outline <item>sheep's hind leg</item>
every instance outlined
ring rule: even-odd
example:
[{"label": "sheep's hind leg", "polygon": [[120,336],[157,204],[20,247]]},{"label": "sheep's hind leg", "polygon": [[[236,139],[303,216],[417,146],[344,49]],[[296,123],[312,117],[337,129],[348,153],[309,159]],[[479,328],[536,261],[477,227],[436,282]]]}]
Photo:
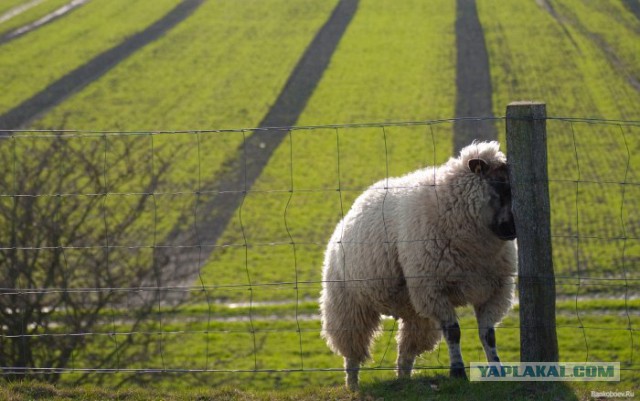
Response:
[{"label": "sheep's hind leg", "polygon": [[414,363],[415,358],[422,353],[426,351],[430,351],[434,349],[441,337],[441,331],[435,322],[431,319],[423,318],[416,315],[406,319],[401,318],[397,338],[398,345],[397,372],[399,378],[410,378]]},{"label": "sheep's hind leg", "polygon": [[460,344],[461,333],[459,323],[455,320],[451,322],[443,322],[442,325],[444,336],[448,345],[450,360],[450,377],[467,379],[467,377],[463,360],[461,353]]},{"label": "sheep's hind leg", "polygon": [[369,349],[380,323],[380,315],[371,308],[362,306],[354,302],[346,302],[340,305],[326,303],[324,306],[326,315],[332,317],[323,319],[323,332],[332,349],[344,357],[344,367],[346,374],[346,387],[353,391],[358,390],[358,377],[360,366],[369,356]]},{"label": "sheep's hind leg", "polygon": [[353,358],[345,358],[345,366],[344,366],[346,373],[346,384],[347,388],[351,391],[357,391],[359,387],[359,371],[361,362],[357,359]]}]

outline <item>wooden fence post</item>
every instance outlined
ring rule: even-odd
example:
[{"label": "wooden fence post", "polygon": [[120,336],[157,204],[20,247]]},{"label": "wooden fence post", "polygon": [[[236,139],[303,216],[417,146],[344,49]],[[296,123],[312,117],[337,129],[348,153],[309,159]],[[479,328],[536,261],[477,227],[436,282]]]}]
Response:
[{"label": "wooden fence post", "polygon": [[546,108],[544,103],[536,102],[514,102],[507,105],[506,118],[506,132],[514,215],[518,242],[518,282],[519,298],[521,362],[557,362],[559,358],[556,331],[555,306],[555,280],[552,260],[550,218],[550,208],[547,167]]}]

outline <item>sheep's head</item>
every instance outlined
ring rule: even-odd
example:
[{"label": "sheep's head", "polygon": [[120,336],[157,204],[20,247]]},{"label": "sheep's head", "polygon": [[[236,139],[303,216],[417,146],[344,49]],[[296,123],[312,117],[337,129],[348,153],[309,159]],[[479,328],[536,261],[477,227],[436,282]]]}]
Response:
[{"label": "sheep's head", "polygon": [[493,166],[488,163],[482,158],[473,158],[468,161],[468,168],[474,173],[487,182],[490,198],[489,203],[489,207],[492,213],[491,221],[489,227],[494,234],[499,238],[506,241],[516,239],[516,233],[512,209],[511,188],[509,178],[507,163],[500,163]]}]

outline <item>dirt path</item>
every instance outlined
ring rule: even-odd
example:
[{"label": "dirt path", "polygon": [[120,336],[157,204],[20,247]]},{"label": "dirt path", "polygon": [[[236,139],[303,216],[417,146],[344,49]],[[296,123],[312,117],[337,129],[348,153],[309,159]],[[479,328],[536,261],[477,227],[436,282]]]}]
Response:
[{"label": "dirt path", "polygon": [[39,19],[31,23],[9,32],[0,38],[0,44],[2,44],[19,37],[56,20],[88,2],[89,0],[72,0],[67,4],[59,8]]},{"label": "dirt path", "polygon": [[[219,173],[204,190],[217,194],[204,203],[197,203],[197,227],[176,226],[165,241],[174,246],[206,244],[215,244],[244,201],[245,191],[251,188],[281,142],[288,134],[287,129],[268,129],[272,127],[287,127],[295,125],[323,74],[342,36],[357,10],[359,0],[340,0],[327,21],[318,32],[297,64],[277,99],[256,130],[247,134],[245,142],[224,163]],[[163,284],[169,282],[173,285],[192,285],[200,269],[210,255],[212,247],[187,247],[179,254],[170,249],[165,255],[156,255],[163,266]]]},{"label": "dirt path", "polygon": [[[24,102],[0,116],[0,129],[10,130],[23,128],[31,121],[46,112],[106,73],[112,68],[138,50],[158,38],[167,31],[189,16],[205,0],[184,0],[162,18],[140,32],[132,36],[116,46],[100,54],[81,66],[70,72]],[[0,136],[7,133],[0,132]]]},{"label": "dirt path", "polygon": [[[492,89],[488,56],[486,48],[483,30],[478,17],[475,0],[457,0],[457,15],[455,27],[457,47],[456,84],[457,89],[455,114],[456,118],[465,117],[493,117],[492,104]],[[475,139],[482,140],[495,140],[497,136],[497,130],[493,121],[489,120],[457,120],[454,124],[454,149],[455,153]]]}]

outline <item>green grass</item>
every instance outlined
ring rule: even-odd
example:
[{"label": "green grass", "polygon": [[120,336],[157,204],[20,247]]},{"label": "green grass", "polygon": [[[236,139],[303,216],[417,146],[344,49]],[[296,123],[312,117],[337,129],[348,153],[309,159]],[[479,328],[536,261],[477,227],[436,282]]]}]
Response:
[{"label": "green grass", "polygon": [[[191,17],[161,38],[123,62],[99,80],[46,115],[35,127],[69,127],[94,130],[115,130],[209,128],[256,126],[280,92],[301,54],[334,5],[335,1],[293,3],[280,0],[253,2],[251,7],[239,7],[233,2],[205,2]],[[162,239],[176,224],[179,216],[185,216],[184,227],[191,227],[196,221],[191,211],[196,198],[194,191],[210,183],[225,157],[233,152],[250,132],[237,131],[232,133],[168,134],[133,137],[123,136],[69,138],[66,143],[80,149],[98,146],[104,149],[105,176],[111,193],[105,205],[108,221],[116,222],[125,210],[131,210],[138,197],[134,195],[116,195],[139,191],[149,172],[164,160],[174,160],[169,178],[157,188],[155,197],[137,226],[148,228],[146,233],[141,231],[135,245],[151,246],[155,237]],[[132,166],[132,159],[120,157],[124,148],[136,149],[130,157],[147,163],[147,167],[138,163],[134,178],[119,185],[112,184],[118,175]],[[28,163],[20,158],[33,156],[32,139],[16,138],[15,145],[18,166]],[[47,147],[51,139],[39,139],[36,146]],[[137,253],[143,257],[149,256],[148,248]],[[98,222],[102,212],[96,209],[95,218]],[[162,211],[156,217],[154,210]]]},{"label": "green grass", "polygon": [[[620,64],[613,66],[624,76],[628,74],[636,78],[640,77],[640,59],[637,51],[638,29],[638,19],[624,7],[623,2],[585,2],[564,0],[557,3],[561,11],[580,33],[589,35],[593,42],[605,44],[610,48],[604,52],[615,54]],[[616,23],[611,23],[614,18]],[[625,90],[630,92],[630,87]]]},{"label": "green grass", "polygon": [[[47,0],[17,15],[10,19],[0,23],[0,35],[3,35],[28,24],[34,22],[64,5],[68,4],[70,0]],[[3,13],[4,3],[1,9],[0,7],[0,13]]]},{"label": "green grass", "polygon": [[[253,288],[251,295],[257,300],[290,299],[297,297],[317,297],[323,253],[327,241],[337,222],[362,190],[385,176],[403,174],[426,164],[441,163],[451,154],[451,124],[439,124],[433,126],[324,129],[293,131],[276,152],[240,208],[237,216],[228,226],[219,243],[239,245],[214,251],[202,273],[205,284],[219,286],[302,281],[313,281],[315,285],[265,287]],[[382,1],[362,2],[329,67],[297,124],[352,123],[393,119],[414,121],[453,115],[453,104],[446,100],[452,98],[454,88],[446,82],[454,82],[454,37],[451,33],[439,38],[439,46],[425,45],[453,25],[454,5],[447,1],[428,2],[414,1],[399,5]],[[212,297],[236,300],[248,300],[248,286],[217,290]]]},{"label": "green grass", "polygon": [[[215,251],[202,273],[206,284],[219,286],[212,296],[223,299],[248,300],[250,295],[259,300],[317,296],[318,286],[283,285],[263,288],[259,284],[319,280],[323,248],[335,225],[357,195],[370,184],[388,175],[400,175],[424,165],[442,163],[450,153],[451,124],[439,124],[428,127],[293,131],[274,156],[253,189],[261,192],[248,194],[235,219],[228,227],[220,243],[233,246]],[[628,285],[636,292],[636,285],[623,279],[638,278],[634,268],[640,251],[636,198],[638,181],[640,127],[550,121],[548,125],[554,254],[560,294],[619,293]],[[345,122],[384,121],[395,115],[397,120],[419,120],[453,115],[454,54],[450,51],[455,39],[446,28],[452,26],[453,6],[442,4],[390,6],[386,13],[376,13],[383,4],[362,4],[319,86],[300,119],[299,125]],[[496,115],[503,115],[505,105],[513,99],[546,99],[549,115],[630,118],[640,104],[638,93],[634,93],[588,35],[578,30],[570,38],[544,9],[532,2],[514,2],[505,7],[497,2],[483,1],[479,5],[490,55]],[[438,46],[421,46],[410,38],[439,38]],[[601,25],[625,16],[597,13]],[[430,24],[411,22],[429,14]],[[620,46],[637,35],[629,32]],[[600,281],[578,280],[579,276],[595,278]],[[571,38],[581,47],[577,50]]]},{"label": "green grass", "polygon": [[[147,374],[143,373],[96,374],[89,382],[100,380],[103,391],[125,382],[121,390],[128,389],[134,392],[152,384],[154,390],[164,389],[185,395],[204,386],[222,391],[226,388],[241,388],[254,396],[264,396],[263,392],[276,391],[283,397],[312,389],[321,394],[334,392],[343,385],[342,359],[331,353],[319,335],[320,324],[317,319],[303,319],[302,315],[314,312],[315,304],[307,303],[300,306],[300,319],[296,322],[293,305],[243,307],[230,309],[219,305],[213,308],[211,315],[205,305],[194,305],[174,315],[168,314],[154,315],[130,339],[135,342],[152,340],[144,349],[142,358],[130,363],[125,361],[142,350],[131,349],[119,355],[117,367],[124,369],[158,369],[172,372]],[[545,390],[555,395],[559,391],[564,394],[585,393],[593,389],[598,391],[632,389],[640,384],[638,356],[639,333],[628,329],[640,325],[640,317],[636,312],[640,302],[578,300],[579,314],[575,308],[575,301],[559,301],[557,313],[558,335],[561,361],[620,362],[623,369],[620,383],[592,383],[572,382]],[[397,328],[393,320],[386,320],[373,349],[372,358],[361,373],[362,393],[392,398],[427,393],[432,395],[458,397],[477,392],[482,387],[482,394],[512,392],[517,399],[524,398],[533,391],[529,384],[483,383],[456,384],[447,378],[448,355],[446,345],[442,342],[433,353],[424,354],[416,361],[417,373],[411,382],[395,382],[393,369],[396,356],[394,336]],[[519,325],[516,307],[496,330],[502,361],[519,361]],[[463,354],[467,363],[486,359],[477,335],[477,327],[470,308],[460,310]],[[93,360],[126,339],[125,335],[107,335],[95,334],[87,337],[89,349],[73,358],[73,368],[90,367]],[[60,389],[66,389],[79,377],[78,373],[64,374]],[[103,328],[105,334],[114,330],[110,323]],[[197,369],[212,370],[208,373],[187,371]],[[126,331],[126,325],[120,324],[117,331]],[[253,317],[253,323],[248,318],[250,313]]]},{"label": "green grass", "polygon": [[[35,128],[62,127],[95,130],[131,130],[221,128],[257,125],[280,90],[297,59],[335,3],[329,1],[283,6],[277,0],[242,8],[230,2],[206,3],[190,18],[36,122]],[[212,297],[224,300],[249,300],[248,283],[254,284],[253,300],[316,298],[318,285],[261,287],[265,284],[318,281],[324,246],[336,223],[363,188],[383,177],[399,175],[425,165],[444,162],[451,152],[451,123],[430,126],[307,130],[292,132],[275,154],[218,243],[229,246],[216,249],[203,271],[204,284],[216,287]],[[385,2],[363,2],[298,124],[434,119],[453,115],[455,59],[454,5],[449,2],[391,5]],[[560,283],[562,293],[589,292],[614,292],[620,289],[574,280],[579,275],[622,279],[625,268],[630,279],[639,249],[636,198],[637,186],[615,184],[622,181],[637,182],[638,128],[549,122],[550,162],[555,258],[559,276],[572,278]],[[534,3],[525,3],[527,18],[514,11],[518,4],[502,7],[485,0],[479,5],[492,64],[496,114],[502,114],[505,103],[516,98],[547,98],[550,114],[625,117],[629,112],[609,113],[617,99],[614,89],[627,84],[611,66],[589,60],[602,59],[591,38],[576,27],[570,39],[548,13]],[[193,216],[194,191],[208,184],[224,160],[250,132],[230,132],[139,137],[145,149],[140,156],[153,160],[172,159],[180,146],[183,150],[167,181],[158,188],[155,207],[163,212],[161,221],[144,220],[161,239],[182,213],[185,227],[193,226],[198,218]],[[108,170],[116,174],[126,168],[126,161],[112,157],[109,149],[124,146],[131,139],[111,137],[106,151]],[[595,93],[604,73],[612,89],[606,94]],[[538,37],[527,38],[534,26],[544,27]],[[136,191],[131,187],[110,187],[111,192]],[[574,184],[577,179],[613,182]],[[113,196],[111,206],[121,205],[122,197]],[[553,76],[559,85],[545,84]],[[640,103],[630,93],[629,104]],[[626,171],[628,145],[630,169]],[[578,152],[579,172],[573,150]]]},{"label": "green grass", "polygon": [[7,0],[0,3],[0,14],[2,14],[15,7],[27,2],[27,0]]},{"label": "green grass", "polygon": [[[22,37],[0,46],[0,69],[4,72],[0,77],[0,85],[3,89],[3,94],[0,98],[0,113],[3,113],[42,90],[48,85],[102,52],[118,44],[125,38],[143,29],[162,16],[177,4],[179,0],[159,0],[150,8],[149,3],[141,0],[93,0],[67,16]],[[49,128],[59,128],[59,122]]]},{"label": "green grass", "polygon": [[[630,75],[637,72],[637,55],[628,49],[638,40],[637,21],[619,4],[593,4],[576,0],[552,2],[562,25],[536,2],[518,1],[506,3],[486,0],[479,2],[478,8],[486,39],[491,65],[495,114],[504,115],[504,105],[513,100],[532,99],[546,101],[548,116],[571,116],[637,120],[640,95],[625,79],[625,73],[607,60],[608,52],[603,50],[604,42],[625,64]],[[640,129],[636,126],[626,126],[549,121],[547,125],[549,157],[549,169],[554,257],[556,271],[559,276],[575,278],[561,281],[560,293],[574,294],[579,283],[581,293],[618,293],[623,291],[624,282],[579,282],[576,277],[619,278],[637,278],[634,267],[638,261],[640,243],[637,239],[640,226],[637,216],[637,185],[624,185],[640,182],[639,171],[640,159],[637,150],[640,146]]]},{"label": "green grass", "polygon": [[72,389],[55,387],[51,385],[27,382],[10,385],[0,390],[0,397],[17,401],[40,399],[45,399],[54,401],[72,400],[116,399],[139,400],[160,399],[169,401],[190,400],[196,399],[201,400],[230,401],[234,400],[253,401],[263,400],[276,401],[308,401],[397,400],[406,401],[434,399],[448,401],[460,400],[462,396],[467,400],[506,399],[517,401],[535,399],[546,401],[589,399],[589,392],[563,383],[478,383],[474,384],[451,381],[442,376],[430,378],[420,378],[407,381],[380,381],[366,388],[360,393],[352,393],[341,387],[314,386],[301,390],[258,391],[222,386],[218,388],[199,388],[182,391],[160,391],[152,389],[137,389],[113,390],[92,386],[86,386]]},{"label": "green grass", "polygon": [[[226,1],[216,2],[204,2],[192,15],[156,41],[150,44],[119,64],[102,78],[49,113],[36,127],[57,127],[65,120],[67,127],[91,130],[112,130],[135,131],[249,128],[257,126],[281,90],[302,53],[334,6],[336,0],[317,0],[298,4],[277,0],[238,3]],[[212,141],[227,142],[225,135],[215,135]],[[233,140],[236,144],[242,141],[242,135],[235,135]],[[95,104],[100,104],[100,109],[95,109]]]},{"label": "green grass", "polygon": [[[637,105],[640,100],[640,94],[629,86],[624,78],[606,59],[606,54],[588,34],[573,23],[565,11],[572,13],[579,12],[580,23],[595,28],[599,31],[614,29],[606,36],[611,39],[615,34],[617,39],[610,44],[615,48],[625,49],[637,41],[639,33],[629,28],[629,24],[637,25],[632,16],[619,5],[606,6],[593,4],[590,8],[607,8],[611,12],[583,12],[586,3],[578,0],[565,0],[553,3],[562,17],[566,31],[555,21],[551,15],[535,2],[520,0],[505,4],[496,0],[483,0],[478,3],[479,16],[484,30],[491,66],[494,112],[498,115],[504,115],[505,105],[514,100],[542,100],[546,102],[549,116],[560,116],[596,117],[614,119],[637,119]],[[621,50],[621,58],[637,65],[628,55],[630,50]],[[596,25],[591,22],[592,18],[598,18]],[[621,26],[617,26],[620,20],[627,22]]]},{"label": "green grass", "polygon": [[[443,163],[451,153],[451,123],[431,125],[295,130],[284,140],[219,242],[228,246],[217,248],[202,272],[203,285],[210,286],[209,299],[232,301],[302,300],[297,313],[306,317],[295,322],[290,304],[230,308],[214,303],[206,306],[198,296],[179,312],[154,315],[145,328],[155,340],[148,349],[131,349],[141,359],[130,367],[169,369],[339,369],[341,362],[319,338],[319,321],[306,319],[316,313],[323,249],[335,225],[364,187],[388,175],[396,176],[425,165]],[[205,2],[192,16],[44,116],[32,127],[130,131],[212,129],[256,126],[272,104],[308,43],[336,4],[335,0],[294,3],[280,0],[244,2]],[[640,135],[639,127],[548,121],[554,253],[559,293],[570,297],[558,302],[560,351],[562,360],[617,360],[636,370],[639,339],[636,331],[638,302],[600,299],[572,301],[571,295],[597,293],[622,298],[626,289],[637,294],[637,281],[640,250],[638,218]],[[490,57],[495,115],[503,115],[505,104],[516,99],[546,100],[549,115],[638,120],[639,93],[630,88],[620,68],[638,77],[638,22],[618,3],[554,0],[566,30],[533,1],[479,0],[478,7]],[[362,3],[297,125],[304,125],[449,118],[455,114],[455,2],[410,0],[399,4],[379,0]],[[0,48],[1,113],[10,109],[74,68],[152,23],[177,4],[177,0],[161,0],[151,7],[144,1],[94,0],[72,14]],[[49,398],[116,398],[289,399],[353,399],[341,389],[342,372],[306,372],[290,373],[228,373],[136,375],[136,384],[154,389],[112,390],[113,386],[128,375],[102,375],[103,386],[67,389],[77,374],[64,375],[61,388],[24,384],[0,389],[0,397],[16,399]],[[109,178],[128,168],[129,160],[116,157],[133,140],[142,148],[134,157],[150,161],[177,160],[169,179],[159,187],[155,205],[162,215],[158,220],[149,212],[139,225],[154,228],[159,239],[175,225],[177,217],[186,211],[185,227],[198,220],[190,214],[199,185],[208,183],[249,131],[224,133],[170,134],[107,138],[105,152]],[[505,383],[459,384],[441,376],[443,371],[424,368],[411,383],[395,382],[392,371],[363,371],[363,394],[371,399],[458,398],[530,399],[533,391],[541,399],[589,398],[589,389],[632,389],[640,384],[638,371],[625,371],[620,384],[536,386]],[[503,360],[518,360],[518,319],[514,311],[497,332]],[[107,335],[114,327],[110,326],[74,359],[74,367],[90,367],[93,360],[125,337]],[[392,321],[387,321],[368,368],[391,368],[395,357]],[[468,309],[462,316],[465,361],[484,360]],[[446,345],[417,361],[421,367],[447,366]],[[111,195],[106,203],[113,219],[136,198]],[[70,140],[80,147],[106,143],[100,137]],[[19,157],[28,157],[30,139],[16,139]],[[608,44],[624,66],[613,65],[601,44]],[[109,189],[113,192],[136,191],[136,180]],[[149,242],[153,233],[146,231],[139,240]],[[122,311],[113,310],[111,316],[120,318]]]},{"label": "green grass", "polygon": [[[335,4],[334,0],[294,3],[278,0],[268,0],[241,7],[233,2],[206,2],[189,18],[155,42],[147,46],[117,66],[102,78],[54,109],[33,126],[39,128],[63,126],[91,130],[181,130],[257,126],[277,97],[300,56]],[[225,157],[232,154],[250,132],[237,131],[228,133],[172,134],[138,137],[110,137],[106,139],[105,153],[109,175],[116,176],[127,168],[128,160],[116,158],[117,150],[133,142],[138,149],[136,155],[158,165],[161,160],[175,160],[168,178],[157,188],[154,207],[161,211],[161,222],[150,216],[144,220],[148,226],[154,228],[157,238],[163,238],[176,223],[179,216],[184,215],[184,227],[194,226],[195,221],[192,210],[196,196],[194,192],[211,184]],[[110,207],[119,207],[131,197],[113,195]],[[110,191],[115,193],[136,192],[136,188],[111,186]],[[152,232],[140,239],[147,245],[151,245]],[[78,147],[91,139],[77,139]],[[208,201],[208,195],[203,195],[201,201]],[[136,174],[146,175],[147,170]]]}]

